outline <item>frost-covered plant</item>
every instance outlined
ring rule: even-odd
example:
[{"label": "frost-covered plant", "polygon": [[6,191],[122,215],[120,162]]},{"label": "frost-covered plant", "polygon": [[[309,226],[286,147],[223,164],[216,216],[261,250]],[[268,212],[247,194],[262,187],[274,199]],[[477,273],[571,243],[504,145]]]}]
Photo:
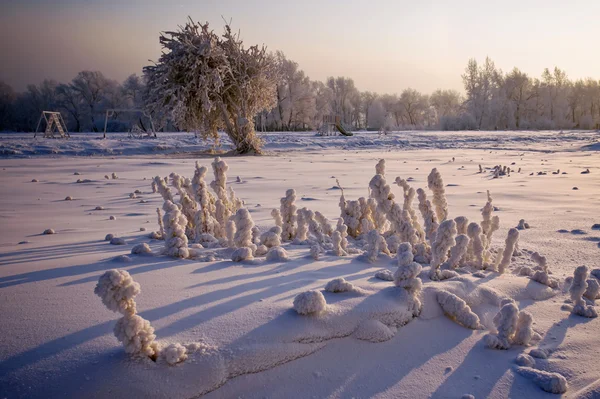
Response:
[{"label": "frost-covered plant", "polygon": [[395,286],[405,289],[412,298],[415,304],[416,309],[421,309],[421,304],[419,297],[422,287],[422,281],[418,276],[422,269],[421,265],[413,261],[412,248],[409,243],[403,243],[399,246],[396,260],[397,258],[398,267],[393,276],[393,279]]},{"label": "frost-covered plant", "polygon": [[380,253],[381,252],[387,255],[391,255],[387,246],[387,244],[383,236],[380,235],[378,231],[374,229],[370,231],[367,235],[367,245],[366,256],[368,261],[372,263],[376,261]]},{"label": "frost-covered plant", "polygon": [[568,383],[565,377],[558,373],[539,370],[529,367],[517,367],[516,372],[522,376],[532,381],[544,391],[555,394],[562,394],[567,392],[568,388]]},{"label": "frost-covered plant", "polygon": [[146,254],[150,254],[152,253],[151,249],[147,243],[142,243],[134,246],[131,251],[132,254],[139,254],[137,255]]},{"label": "frost-covered plant", "polygon": [[168,364],[173,365],[185,361],[187,358],[187,348],[179,343],[175,343],[169,345],[161,350],[161,355],[165,360]]},{"label": "frost-covered plant", "polygon": [[[551,288],[558,288],[559,284],[558,280],[554,279],[550,277],[547,265],[547,261],[546,257],[542,256],[537,252],[535,252],[531,255],[531,259],[537,263],[538,265],[535,272],[531,277],[531,279],[542,284],[547,286]],[[526,274],[522,269],[520,274]]]},{"label": "frost-covered plant", "polygon": [[337,231],[334,231],[332,236],[333,250],[336,256],[347,256],[348,254],[346,251],[343,247],[343,240],[344,240],[341,232],[336,230]]},{"label": "frost-covered plant", "polygon": [[321,212],[317,211],[315,211],[314,215],[315,219],[319,224],[322,233],[328,236],[331,236],[333,232],[333,228],[329,222],[329,221]]},{"label": "frost-covered plant", "polygon": [[532,315],[524,311],[520,311],[518,316],[515,334],[513,340],[513,344],[519,345],[528,346],[532,339],[535,334],[532,327],[533,321]]},{"label": "frost-covered plant", "polygon": [[276,62],[274,57],[268,53],[265,47],[253,46],[245,49],[239,35],[226,23],[224,35],[220,36],[210,30],[208,24],[199,24],[190,20],[177,31],[161,33],[160,40],[163,51],[157,63],[143,68],[147,83],[147,107],[148,114],[159,116],[159,122],[169,115],[181,130],[203,132],[204,138],[218,138],[218,129],[224,129],[235,147],[237,153],[260,153],[261,142],[254,131],[254,117],[264,109],[270,109],[275,101]]},{"label": "frost-covered plant", "polygon": [[390,270],[386,269],[382,269],[382,270],[377,271],[374,276],[375,278],[386,281],[394,281],[394,275]]},{"label": "frost-covered plant", "polygon": [[412,222],[412,226],[415,230],[419,240],[420,241],[425,239],[425,232],[418,219],[417,214],[415,210],[412,205],[415,197],[416,193],[415,189],[409,186],[407,181],[397,176],[395,183],[403,189],[404,193],[404,197],[403,210],[408,212],[411,218]]},{"label": "frost-covered plant", "polygon": [[469,222],[468,218],[464,216],[459,216],[454,219],[456,223],[457,229],[457,234],[462,234],[466,235]]},{"label": "frost-covered plant", "polygon": [[158,192],[163,198],[165,201],[169,201],[174,202],[173,196],[171,190],[168,186],[164,179],[157,175],[154,179],[154,183],[156,184]]},{"label": "frost-covered plant", "polygon": [[274,220],[275,226],[277,226],[281,228],[283,227],[283,221],[281,213],[282,212],[278,209],[272,209],[271,214]]},{"label": "frost-covered plant", "polygon": [[95,294],[101,298],[102,302],[109,310],[123,314],[128,314],[132,315],[136,313],[136,304],[134,299],[141,291],[139,283],[135,282],[127,271],[114,269],[106,272],[100,277],[94,291]]},{"label": "frost-covered plant", "polygon": [[248,247],[241,247],[234,250],[231,256],[231,260],[234,262],[240,262],[248,260],[252,260],[254,257],[252,248]]},{"label": "frost-covered plant", "polygon": [[135,282],[127,271],[114,269],[105,272],[99,279],[94,291],[95,294],[100,297],[103,303],[109,310],[120,313],[124,316],[118,320],[114,328],[114,333],[117,338],[124,346],[126,352],[133,355],[146,356],[151,357],[155,359],[160,350],[155,340],[154,330],[149,322],[136,314],[136,307],[135,298],[141,291],[139,284]]},{"label": "frost-covered plant", "polygon": [[505,241],[505,247],[499,262],[496,269],[500,274],[503,274],[510,264],[511,260],[517,244],[519,236],[519,231],[515,228],[511,228],[508,233],[507,237]]},{"label": "frost-covered plant", "polygon": [[308,239],[309,227],[307,217],[307,208],[297,210],[296,218],[297,224],[296,235],[294,243],[299,244],[305,243]]},{"label": "frost-covered plant", "polygon": [[587,282],[587,288],[583,295],[584,297],[588,299],[594,304],[596,299],[600,299],[600,284],[597,280],[593,279],[588,279]]},{"label": "frost-covered plant", "polygon": [[217,199],[221,200],[229,214],[233,214],[243,206],[242,201],[236,197],[235,193],[231,187],[227,187],[227,171],[230,169],[226,162],[219,157],[216,157],[212,164],[213,171],[215,180],[211,182],[210,186],[211,186],[216,194]]},{"label": "frost-covered plant", "polygon": [[295,204],[296,197],[296,193],[294,189],[288,189],[286,192],[286,196],[280,200],[281,204],[280,209],[281,217],[283,222],[282,227],[282,241],[289,241],[293,240],[296,236],[296,230],[297,226],[296,221],[296,216],[297,208]]},{"label": "frost-covered plant", "polygon": [[266,261],[277,262],[281,262],[289,260],[289,258],[287,252],[284,248],[278,246],[270,248],[266,255]]},{"label": "frost-covered plant", "polygon": [[196,233],[196,237],[198,237],[202,234],[208,234],[215,235],[219,231],[218,222],[215,218],[216,210],[215,197],[208,191],[208,187],[205,178],[208,169],[196,162],[194,176],[192,180],[192,189],[194,193],[194,198],[199,205],[198,210],[194,218]]},{"label": "frost-covered plant", "polygon": [[252,238],[252,228],[254,227],[254,223],[250,215],[249,211],[245,208],[240,208],[236,213],[233,219],[236,229],[234,237],[234,244],[236,248],[245,247],[252,247],[253,243]]},{"label": "frost-covered plant", "polygon": [[574,305],[572,311],[572,313],[583,317],[594,318],[598,316],[597,312],[593,306],[587,305],[583,297],[583,296],[587,289],[587,280],[589,276],[589,268],[584,265],[575,268],[573,280],[569,290],[570,295]]},{"label": "frost-covered plant", "polygon": [[165,253],[169,256],[181,258],[189,258],[188,241],[185,231],[187,224],[187,220],[177,205],[172,202],[167,200],[162,207],[165,212],[163,219],[163,221],[165,228],[165,234],[164,238],[165,242]]},{"label": "frost-covered plant", "polygon": [[431,172],[428,177],[428,188],[433,192],[433,196],[432,203],[434,205],[437,218],[439,221],[443,221],[447,219],[448,213],[448,205],[446,200],[445,193],[444,184],[441,175],[437,169],[438,168],[433,168]]},{"label": "frost-covered plant", "polygon": [[436,236],[431,248],[432,254],[430,277],[433,280],[441,280],[442,278],[439,268],[443,262],[447,260],[448,251],[456,244],[455,238],[457,233],[455,220],[449,219],[441,223],[437,231]]},{"label": "frost-covered plant", "polygon": [[376,174],[381,174],[379,175],[385,176],[385,159],[380,159],[376,165],[375,170],[376,170]]},{"label": "frost-covered plant", "polygon": [[326,309],[326,301],[323,295],[320,291],[312,290],[298,294],[294,299],[293,306],[297,313],[301,315],[307,315],[318,314],[322,312]]},{"label": "frost-covered plant", "polygon": [[479,318],[471,309],[465,301],[456,295],[444,290],[436,290],[436,300],[441,307],[445,315],[457,323],[467,328],[475,330],[482,329]]},{"label": "frost-covered plant", "polygon": [[514,301],[510,300],[511,301],[504,301],[500,310],[493,321],[498,331],[498,334],[487,334],[484,338],[486,344],[489,348],[498,349],[509,349],[515,334],[517,326],[519,310]]},{"label": "frost-covered plant", "polygon": [[276,247],[281,245],[281,234],[282,230],[280,226],[276,226],[261,234],[260,239],[260,244],[264,245],[269,248]]},{"label": "frost-covered plant", "polygon": [[468,225],[467,232],[469,239],[467,258],[474,263],[472,264],[478,269],[483,269],[484,265],[484,245],[482,239],[482,230],[479,224],[475,222],[472,222]]},{"label": "frost-covered plant", "polygon": [[467,252],[469,240],[468,236],[464,234],[456,235],[455,242],[456,244],[451,248],[450,252],[450,256],[443,266],[445,266],[449,269],[454,269],[458,267],[460,263],[464,258]]},{"label": "frost-covered plant", "polygon": [[424,227],[426,235],[426,238],[431,240],[434,236],[437,230],[439,225],[437,216],[433,210],[431,203],[427,198],[425,191],[420,187],[417,192],[419,203],[419,209],[424,220]]},{"label": "frost-covered plant", "polygon": [[227,221],[226,226],[226,232],[227,244],[229,248],[235,248],[235,239],[234,239],[236,231],[236,225],[234,220],[231,219]]},{"label": "frost-covered plant", "polygon": [[351,283],[347,281],[343,278],[337,278],[328,282],[325,287],[325,291],[334,293],[347,292],[351,292],[355,290],[355,286]]},{"label": "frost-covered plant", "polygon": [[374,198],[377,203],[376,214],[384,215],[390,220],[391,213],[394,202],[395,197],[385,179],[382,175],[378,174],[371,179],[369,186],[371,193],[371,197]]},{"label": "frost-covered plant", "polygon": [[322,249],[319,244],[315,243],[310,247],[310,256],[315,260],[319,260],[322,252]]}]

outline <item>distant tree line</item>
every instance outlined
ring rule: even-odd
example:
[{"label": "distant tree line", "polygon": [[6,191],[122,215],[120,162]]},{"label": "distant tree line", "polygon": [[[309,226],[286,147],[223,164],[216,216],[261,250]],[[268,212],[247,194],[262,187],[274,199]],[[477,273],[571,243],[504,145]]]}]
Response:
[{"label": "distant tree line", "polygon": [[[257,115],[254,124],[257,131],[290,131],[315,130],[320,126],[324,115],[339,115],[347,126],[357,130],[402,129],[481,130],[512,129],[598,129],[600,122],[600,81],[592,79],[569,80],[565,71],[558,68],[544,70],[540,78],[533,78],[516,68],[505,74],[488,58],[481,64],[471,58],[463,74],[464,94],[454,90],[437,90],[428,95],[410,88],[405,89],[399,94],[381,94],[359,90],[350,77],[330,77],[324,82],[310,80],[295,61],[289,60],[281,51],[271,55],[275,60],[277,77],[275,107]],[[105,110],[111,108],[129,109],[134,108],[145,109],[148,95],[143,77],[132,75],[121,83],[105,77],[100,71],[81,71],[69,84],[46,80],[38,85],[29,85],[25,92],[19,93],[0,80],[0,131],[33,131],[42,110],[56,110],[62,112],[71,132],[103,131]],[[126,131],[134,125],[144,125],[144,120],[137,114],[111,119],[108,131]],[[154,114],[157,130],[179,130],[171,116]]]}]

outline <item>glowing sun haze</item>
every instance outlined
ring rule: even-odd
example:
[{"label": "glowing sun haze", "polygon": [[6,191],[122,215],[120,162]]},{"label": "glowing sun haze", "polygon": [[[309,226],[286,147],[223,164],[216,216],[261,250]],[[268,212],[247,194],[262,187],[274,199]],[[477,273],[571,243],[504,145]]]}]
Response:
[{"label": "glowing sun haze", "polygon": [[233,27],[240,30],[246,44],[266,44],[271,51],[282,50],[287,57],[297,62],[312,80],[323,80],[328,76],[345,76],[353,78],[358,89],[392,93],[410,87],[426,92],[441,88],[462,89],[461,75],[470,57],[483,61],[487,54],[506,72],[516,66],[530,75],[539,76],[545,67],[560,66],[573,79],[589,77],[600,79],[600,54],[596,43],[600,33],[600,0],[505,0],[498,2],[479,0],[369,0],[321,1],[258,0],[194,0],[164,1],[142,0],[59,0],[51,2],[47,0],[0,0],[0,78],[18,90],[23,90],[28,83],[40,83],[45,77],[66,83],[82,70],[100,70],[108,77],[121,81],[132,73],[141,74],[141,68],[160,55],[158,31],[173,30],[189,16],[201,22],[207,21],[219,33],[223,25],[222,16],[233,21]]}]

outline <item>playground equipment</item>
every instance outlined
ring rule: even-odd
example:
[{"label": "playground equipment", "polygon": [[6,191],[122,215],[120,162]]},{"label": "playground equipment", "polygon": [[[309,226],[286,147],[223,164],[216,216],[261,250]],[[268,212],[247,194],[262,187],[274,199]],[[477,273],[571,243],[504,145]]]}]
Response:
[{"label": "playground equipment", "polygon": [[341,122],[341,117],[336,115],[323,115],[323,122],[319,130],[319,135],[328,136],[336,134],[336,131],[340,133],[345,136],[353,136],[353,133],[349,131],[344,128]]},{"label": "playground equipment", "polygon": [[[116,113],[136,113],[140,114],[148,119],[150,123],[149,130],[147,128],[145,131],[141,129],[136,125],[129,131],[129,136],[130,138],[155,137],[156,139],[156,134],[154,126],[152,119],[149,114],[145,111],[141,109],[107,109],[105,116],[104,133],[103,137],[106,138],[107,129],[108,123],[109,118],[113,117]],[[140,124],[141,122],[141,116],[140,118]]]},{"label": "playground equipment", "polygon": [[39,129],[43,119],[46,123],[46,126],[43,137],[46,138],[56,138],[55,133],[59,134],[60,138],[70,137],[68,130],[60,112],[50,111],[42,111],[42,113],[39,120],[34,134],[34,138],[36,137]]}]

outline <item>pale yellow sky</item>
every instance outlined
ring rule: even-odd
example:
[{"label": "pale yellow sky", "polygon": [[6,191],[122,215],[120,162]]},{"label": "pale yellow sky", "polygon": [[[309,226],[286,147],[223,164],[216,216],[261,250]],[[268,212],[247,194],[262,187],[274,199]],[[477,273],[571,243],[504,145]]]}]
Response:
[{"label": "pale yellow sky", "polygon": [[505,0],[501,2],[466,0],[441,1],[365,0],[330,1],[220,0],[131,1],[57,0],[52,8],[43,0],[0,0],[0,78],[20,91],[29,83],[38,83],[45,78],[68,82],[78,71],[86,69],[99,70],[109,77],[122,80],[131,73],[141,74],[141,68],[159,56],[158,31],[174,29],[190,15],[196,20],[207,21],[219,32],[223,26],[221,15],[233,19],[233,26],[241,30],[246,44],[265,43],[271,51],[281,50],[298,63],[312,79],[322,80],[329,76],[351,76],[359,89],[393,93],[410,87],[426,92],[441,88],[462,89],[461,75],[469,58],[484,59],[488,54],[505,72],[516,66],[531,75],[539,76],[544,68],[558,66],[566,70],[570,78],[600,77],[600,53],[598,49],[600,0]]}]

